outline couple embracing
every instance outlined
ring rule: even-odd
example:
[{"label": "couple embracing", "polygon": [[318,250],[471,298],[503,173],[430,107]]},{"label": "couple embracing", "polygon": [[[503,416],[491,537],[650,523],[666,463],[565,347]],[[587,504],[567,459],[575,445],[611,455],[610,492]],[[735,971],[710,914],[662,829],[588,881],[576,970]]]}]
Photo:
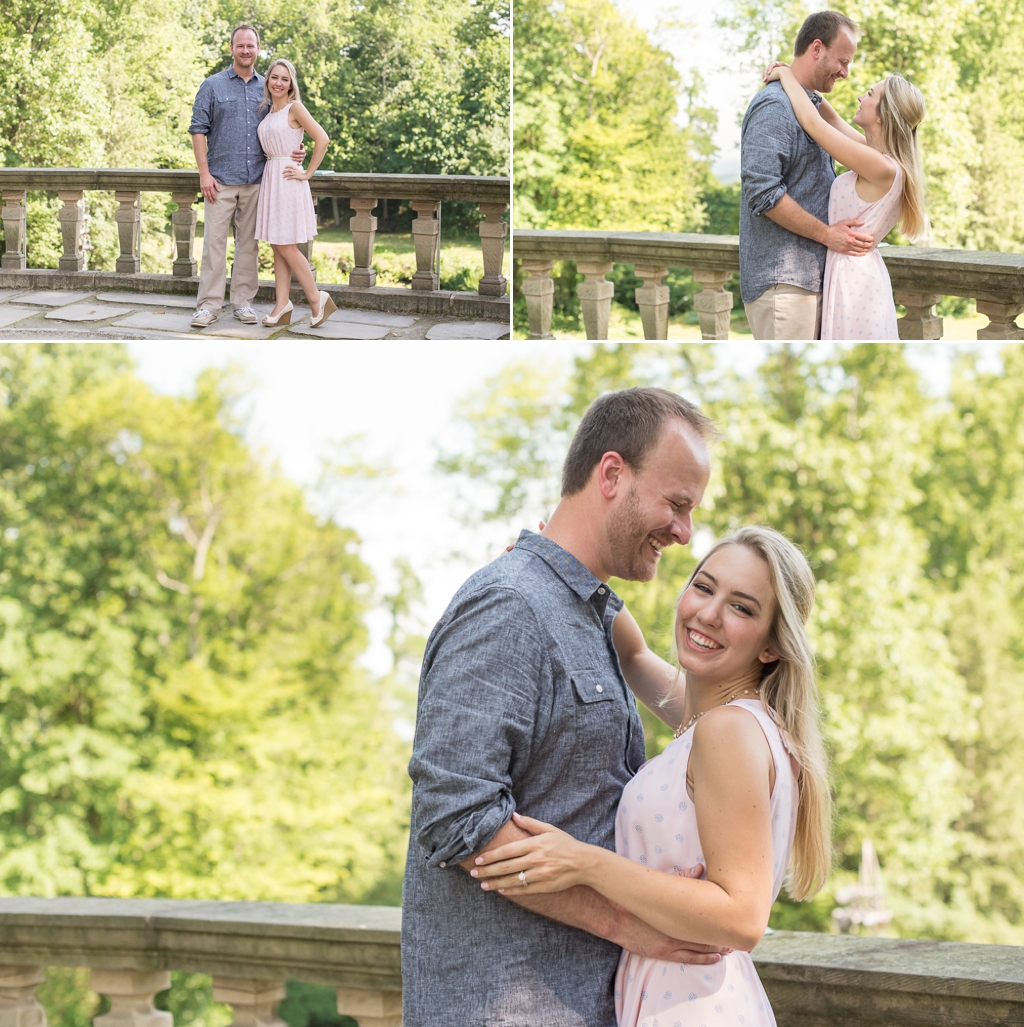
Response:
[{"label": "couple embracing", "polygon": [[[822,885],[830,867],[830,806],[812,655],[805,628],[814,597],[814,577],[805,558],[785,537],[768,527],[747,527],[718,541],[697,565],[681,593],[675,616],[676,667],[652,652],[608,579],[652,580],[665,546],[687,544],[709,478],[715,426],[697,407],[665,389],[637,388],[603,395],[590,406],[579,425],[563,467],[561,500],[540,534],[524,531],[508,553],[468,578],[428,639],[422,671],[412,761],[413,807],[403,901],[404,1027],[700,1027],[774,1027],[774,1018],[749,953],[761,938],[784,880],[795,899],[810,897]],[[647,762],[638,699],[676,732],[665,751]]]},{"label": "couple embracing", "polygon": [[[898,334],[890,278],[877,246],[897,224],[906,237],[919,240],[928,233],[923,196],[923,172],[916,131],[926,112],[921,92],[899,74],[891,74],[862,94],[851,126],[824,99],[839,78],[847,78],[857,47],[857,27],[846,15],[830,10],[809,15],[798,34],[792,64],[773,63],[763,75],[767,85],[753,98],[744,117],[741,139],[740,291],[755,340],[897,340]],[[834,161],[851,169],[837,178]]]},{"label": "couple embracing", "polygon": [[[198,90],[189,127],[204,200],[204,243],[196,312],[191,320],[192,327],[206,328],[219,318],[226,285],[226,252],[229,229],[234,222],[235,249],[230,300],[237,320],[254,325],[257,319],[252,305],[258,288],[258,241],[268,241],[274,252],[276,304],[262,323],[269,327],[289,324],[293,307],[288,296],[293,273],[311,303],[311,327],[321,324],[336,308],[328,293],[318,290],[310,265],[296,244],[310,242],[318,232],[309,181],[326,153],[329,137],[301,102],[295,67],[286,59],[276,59],[263,77],[254,69],[261,43],[255,27],[242,23],[231,32],[232,66],[206,79]],[[314,139],[314,151],[307,169],[303,169],[305,131]]]}]

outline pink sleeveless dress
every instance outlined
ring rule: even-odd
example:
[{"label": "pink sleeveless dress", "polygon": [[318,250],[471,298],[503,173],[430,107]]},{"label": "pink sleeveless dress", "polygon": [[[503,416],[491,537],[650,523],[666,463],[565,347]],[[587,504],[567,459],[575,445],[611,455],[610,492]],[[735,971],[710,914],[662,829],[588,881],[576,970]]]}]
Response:
[{"label": "pink sleeveless dress", "polygon": [[258,136],[267,159],[262,178],[258,200],[255,238],[273,244],[297,243],[310,241],[317,235],[316,220],[310,187],[307,181],[285,178],[283,173],[285,166],[299,167],[289,156],[302,143],[303,129],[289,127],[288,114],[291,103],[277,112],[268,113],[257,127]]},{"label": "pink sleeveless dress", "polygon": [[[775,1027],[776,1022],[749,953],[734,951],[712,966],[669,963],[623,951],[615,981],[616,1014],[619,1027]],[[650,868],[670,874],[704,862],[694,806],[686,790],[686,772],[695,724],[644,766],[624,790],[616,818],[616,852]],[[798,797],[797,779],[779,728],[758,699],[733,701],[756,717],[769,743],[777,774],[770,802],[774,872],[773,901],[778,897],[789,863],[795,833]]]},{"label": "pink sleeveless dress", "polygon": [[831,186],[829,209],[829,224],[850,218],[859,218],[865,223],[862,230],[874,234],[876,245],[867,255],[856,257],[827,250],[823,294],[821,340],[898,341],[897,318],[889,274],[877,246],[898,222],[901,213],[902,169],[896,164],[896,176],[888,192],[873,203],[861,199],[856,192],[857,172],[849,171],[837,177]]}]

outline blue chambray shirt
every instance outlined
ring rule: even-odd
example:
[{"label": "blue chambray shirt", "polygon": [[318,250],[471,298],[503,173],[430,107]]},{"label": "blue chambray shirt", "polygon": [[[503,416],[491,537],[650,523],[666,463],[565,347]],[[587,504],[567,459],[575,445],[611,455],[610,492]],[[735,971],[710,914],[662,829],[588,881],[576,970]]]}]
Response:
[{"label": "blue chambray shirt", "polygon": [[403,896],[403,1027],[615,1027],[613,980],[621,949],[594,936],[530,913],[495,893],[485,891],[457,864],[485,846],[515,810],[554,824],[583,841],[614,850],[614,820],[622,790],[644,761],[643,730],[634,699],[623,679],[610,632],[623,602],[569,553],[544,536],[523,531],[513,550],[473,575],[458,591],[428,640],[421,674],[415,742],[409,769],[413,782],[411,832]]},{"label": "blue chambray shirt", "polygon": [[[827,248],[823,245],[789,231],[765,216],[787,192],[801,207],[827,224],[830,188],[837,175],[831,156],[802,129],[781,83],[774,80],[757,93],[751,101],[744,116],[741,132],[740,272],[741,299],[746,303],[755,300],[767,289],[777,284],[789,284],[814,292],[821,292]],[[822,99],[817,93],[807,92],[817,107]]]},{"label": "blue chambray shirt", "polygon": [[261,107],[264,90],[264,77],[254,71],[247,83],[230,67],[209,77],[201,85],[195,98],[189,134],[206,134],[208,164],[211,175],[223,185],[246,185],[260,182],[266,159],[257,135],[258,125],[268,111]]}]

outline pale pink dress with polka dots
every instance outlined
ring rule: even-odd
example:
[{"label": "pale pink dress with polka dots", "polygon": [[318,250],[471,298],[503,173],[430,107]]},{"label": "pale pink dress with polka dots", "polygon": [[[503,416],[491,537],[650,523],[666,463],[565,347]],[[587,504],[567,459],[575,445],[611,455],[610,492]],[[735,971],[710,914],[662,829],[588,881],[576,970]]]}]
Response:
[{"label": "pale pink dress with polka dots", "polygon": [[303,128],[290,128],[288,120],[289,103],[281,111],[268,113],[257,127],[258,136],[267,159],[262,178],[258,201],[255,239],[278,245],[310,241],[317,235],[315,212],[308,181],[285,178],[283,172],[286,166],[300,167],[289,155],[300,146],[303,136]]},{"label": "pale pink dress with polka dots", "polygon": [[873,202],[864,201],[856,192],[857,172],[849,171],[837,177],[831,186],[829,209],[829,224],[850,218],[858,218],[864,221],[863,231],[873,234],[877,243],[867,255],[857,257],[841,254],[829,249],[826,254],[821,329],[821,340],[898,341],[895,306],[888,272],[877,246],[898,222],[901,211],[902,169],[893,161],[897,171],[892,185],[884,196]]},{"label": "pale pink dress with polka dots", "polygon": [[[736,951],[711,966],[669,963],[623,951],[617,973],[614,992],[618,1025],[625,1027],[773,1027],[776,1022],[749,953]],[[616,852],[651,868],[670,875],[704,862],[694,805],[686,790],[686,772],[695,724],[644,766],[624,790],[616,818]],[[756,717],[768,741],[775,764],[776,778],[770,801],[774,871],[773,901],[777,898],[788,868],[795,833],[798,796],[795,762],[790,760],[779,728],[759,700],[737,700],[731,704],[748,710]]]}]

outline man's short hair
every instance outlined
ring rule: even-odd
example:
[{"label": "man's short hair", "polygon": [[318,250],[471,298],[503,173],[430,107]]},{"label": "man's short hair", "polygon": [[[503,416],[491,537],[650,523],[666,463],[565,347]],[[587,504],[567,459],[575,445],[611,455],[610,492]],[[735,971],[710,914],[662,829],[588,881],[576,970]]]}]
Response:
[{"label": "man's short hair", "polygon": [[713,421],[700,411],[698,407],[672,392],[656,387],[637,387],[605,394],[597,399],[588,407],[574,435],[562,471],[562,496],[569,496],[579,493],[585,488],[595,467],[605,453],[615,451],[634,472],[641,472],[647,454],[658,444],[665,422],[677,418],[689,424],[705,442],[713,442],[719,435]]},{"label": "man's short hair", "polygon": [[843,27],[856,36],[858,29],[855,23],[845,15],[835,10],[826,10],[811,14],[803,22],[794,46],[794,56],[801,56],[815,40],[820,40],[826,48],[830,48]]},{"label": "man's short hair", "polygon": [[241,23],[232,30],[230,41],[231,45],[233,46],[235,36],[239,31],[246,30],[253,32],[256,37],[258,48],[260,43],[260,38],[258,30],[250,24],[246,23]]}]

